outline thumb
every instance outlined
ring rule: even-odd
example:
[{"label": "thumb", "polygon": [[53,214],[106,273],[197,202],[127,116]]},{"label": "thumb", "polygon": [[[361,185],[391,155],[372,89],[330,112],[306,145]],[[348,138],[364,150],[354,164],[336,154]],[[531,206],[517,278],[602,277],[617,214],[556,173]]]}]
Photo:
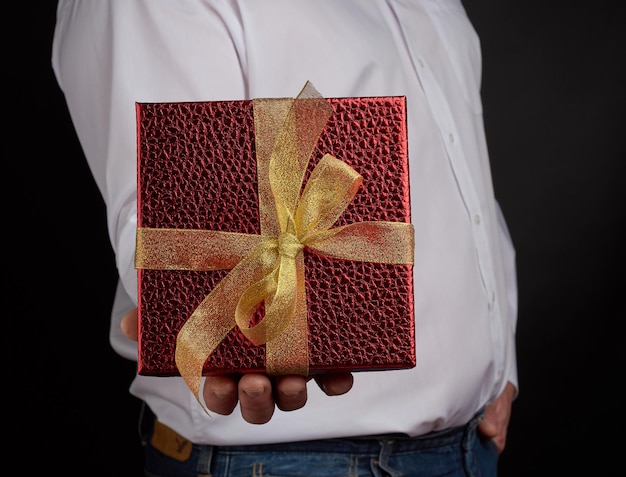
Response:
[{"label": "thumb", "polygon": [[490,438],[496,437],[497,433],[497,425],[495,413],[488,406],[485,411],[484,415],[478,425],[478,429],[479,433],[485,437]]},{"label": "thumb", "polygon": [[128,338],[134,341],[138,341],[138,309],[134,308],[126,313],[122,318],[120,324],[120,328],[123,334]]}]

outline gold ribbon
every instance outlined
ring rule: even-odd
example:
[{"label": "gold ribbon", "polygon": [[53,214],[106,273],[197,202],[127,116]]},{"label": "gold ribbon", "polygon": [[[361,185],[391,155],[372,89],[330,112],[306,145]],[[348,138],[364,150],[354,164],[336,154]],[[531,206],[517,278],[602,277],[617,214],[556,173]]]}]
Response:
[{"label": "gold ribbon", "polygon": [[[331,228],[355,195],[364,179],[346,163],[326,154],[315,167],[301,194],[304,177],[314,147],[332,112],[330,105],[308,81],[297,98],[253,100],[261,235],[201,230],[149,228],[137,228],[135,268],[175,270],[207,270],[230,269],[228,273],[205,298],[183,325],[177,337],[175,360],[181,375],[198,400],[204,364],[227,334],[236,326],[255,345],[266,344],[266,370],[268,374],[308,374],[307,312],[303,251],[305,247],[325,256],[340,259],[398,264],[413,264],[413,224],[400,222],[362,222]],[[264,317],[252,326],[249,320],[261,304],[265,305]]]}]

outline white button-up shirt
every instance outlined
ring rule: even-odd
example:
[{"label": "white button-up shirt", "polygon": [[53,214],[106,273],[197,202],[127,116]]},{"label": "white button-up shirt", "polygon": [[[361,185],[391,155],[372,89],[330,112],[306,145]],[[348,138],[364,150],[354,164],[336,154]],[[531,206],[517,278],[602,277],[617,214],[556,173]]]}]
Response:
[{"label": "white button-up shirt", "polygon": [[481,61],[479,41],[459,0],[111,0],[105,1],[59,0],[52,63],[86,157],[106,205],[108,228],[120,277],[111,326],[111,342],[115,350],[129,359],[137,359],[137,345],[119,333],[119,319],[137,303],[137,273],[134,267],[137,183],[135,102],[210,101],[295,96],[308,79],[326,97],[399,95],[407,97],[411,212],[416,234],[414,276],[417,367],[409,370],[355,373],[354,388],[344,396],[327,397],[313,383],[309,387],[309,401],[303,409],[291,412],[276,411],[271,421],[263,426],[247,424],[236,409],[230,416],[206,415],[180,377],[135,377],[129,392],[146,401],[161,421],[195,443],[226,444],[263,443],[397,432],[415,435],[463,424],[502,390],[507,381],[517,384],[514,338],[517,302],[513,246],[494,197],[482,115],[480,92]]}]

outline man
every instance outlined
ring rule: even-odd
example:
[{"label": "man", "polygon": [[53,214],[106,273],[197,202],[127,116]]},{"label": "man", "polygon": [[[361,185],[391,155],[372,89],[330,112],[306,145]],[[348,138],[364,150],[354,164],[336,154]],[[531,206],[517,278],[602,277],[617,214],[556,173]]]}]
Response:
[{"label": "man", "polygon": [[[513,246],[493,194],[480,97],[480,43],[459,1],[405,0],[217,0],[213,1],[113,0],[107,2],[59,0],[52,62],[86,157],[107,206],[109,233],[120,277],[112,318],[111,344],[119,354],[137,360],[136,334],[137,274],[134,265],[137,200],[135,103],[228,100],[295,96],[307,79],[326,97],[397,96],[407,97],[411,214],[415,230],[414,302],[416,333],[417,367],[410,370],[327,375],[318,379],[319,388],[298,375],[272,379],[263,374],[206,378],[202,398],[213,415],[207,416],[181,378],[136,377],[129,391],[142,400],[156,417],[146,443],[146,475],[287,475],[286,467],[306,468],[310,475],[441,475],[475,475],[476,467],[485,475],[495,475],[498,455],[504,448],[512,401],[517,390],[514,337],[517,305]],[[172,451],[168,442],[194,442],[189,452]]]}]

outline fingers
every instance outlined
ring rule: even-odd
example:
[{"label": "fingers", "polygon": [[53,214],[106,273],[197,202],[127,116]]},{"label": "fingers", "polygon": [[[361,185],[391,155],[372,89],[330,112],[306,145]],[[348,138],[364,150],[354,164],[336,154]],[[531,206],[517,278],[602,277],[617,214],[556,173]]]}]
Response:
[{"label": "fingers", "polygon": [[487,406],[489,407],[485,408],[484,414],[478,425],[478,430],[482,436],[492,439],[496,438],[498,434],[497,417],[494,410],[492,406]]},{"label": "fingers", "polygon": [[252,424],[263,424],[269,421],[273,415],[275,406],[272,388],[272,384],[268,376],[262,374],[253,373],[243,375],[239,382],[238,396],[240,403],[240,408],[242,416],[246,421]]},{"label": "fingers", "polygon": [[478,432],[482,435],[493,440],[498,449],[499,453],[503,452],[506,445],[507,432],[511,414],[512,404],[516,391],[514,387],[511,383],[507,383],[507,385],[502,393],[490,404],[485,409],[484,415],[478,426]]},{"label": "fingers", "polygon": [[352,373],[346,373],[336,373],[319,375],[314,378],[320,388],[329,396],[341,395],[347,393],[353,387],[353,377]]},{"label": "fingers", "polygon": [[489,407],[485,409],[485,413],[478,426],[478,432],[484,437],[492,440],[496,446],[500,455],[503,451],[506,443],[506,428],[503,428],[498,421],[496,416],[492,410]]},{"label": "fingers", "polygon": [[[297,375],[291,375],[279,376],[272,379],[267,375],[259,373],[244,374],[239,380],[233,376],[207,376],[203,391],[204,400],[208,409],[218,414],[227,415],[233,412],[239,401],[242,418],[252,424],[263,424],[268,422],[273,416],[276,407],[284,411],[293,411],[301,408],[307,403],[307,378]],[[316,376],[315,380],[325,393],[330,396],[345,394],[353,387],[353,377],[351,373],[337,373]]]},{"label": "fingers", "polygon": [[306,378],[302,376],[294,375],[278,376],[273,383],[267,375],[253,373],[242,376],[239,382],[239,399],[242,416],[247,422],[254,424],[264,424],[272,418],[275,406],[284,411],[290,411],[302,408],[306,403],[307,399]]},{"label": "fingers", "polygon": [[218,414],[225,415],[231,414],[238,402],[238,384],[236,378],[229,376],[207,376],[203,389],[203,395],[206,406],[209,410]]},{"label": "fingers", "polygon": [[138,309],[134,308],[125,314],[122,318],[120,323],[120,327],[123,334],[128,338],[134,341],[138,341]]},{"label": "fingers", "polygon": [[223,415],[231,414],[239,401],[242,418],[252,424],[264,424],[272,418],[276,406],[283,411],[290,411],[302,408],[307,402],[306,377],[293,375],[276,377],[274,381],[265,374],[256,373],[244,374],[239,380],[234,376],[207,376],[204,384],[203,393],[204,400],[208,410]]},{"label": "fingers", "polygon": [[276,404],[278,408],[284,411],[291,411],[302,408],[306,404],[307,398],[307,381],[305,377],[296,375],[289,375],[285,376],[276,377],[275,384],[275,390],[274,395]]}]

